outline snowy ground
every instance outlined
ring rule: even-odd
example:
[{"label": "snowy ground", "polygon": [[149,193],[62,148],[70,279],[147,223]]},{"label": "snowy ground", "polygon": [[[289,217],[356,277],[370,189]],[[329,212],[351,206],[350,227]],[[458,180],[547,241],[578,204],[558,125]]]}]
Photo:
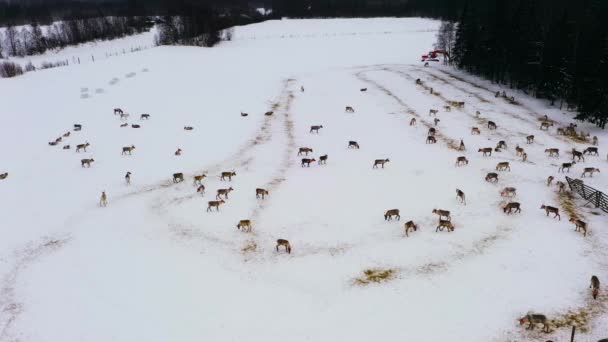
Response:
[{"label": "snowy ground", "polygon": [[[589,319],[576,341],[593,341],[608,336],[607,295],[592,300],[588,287],[592,273],[608,283],[606,215],[580,201],[571,210],[589,223],[587,238],[576,232],[554,186],[545,186],[547,175],[565,181],[556,168],[571,157],[566,151],[588,147],[556,135],[556,128],[571,123],[571,115],[515,93],[518,106],[492,96],[498,87],[438,65],[422,69],[418,57],[431,48],[438,22],[419,19],[283,20],[237,28],[234,40],[212,49],[188,47],[160,47],[97,62],[42,71],[0,81],[1,171],[10,175],[0,182],[0,206],[3,220],[0,259],[0,341],[278,341],[366,341],[380,339],[391,341],[564,341],[571,328],[552,325],[550,334],[527,331],[516,322],[526,311],[540,312],[559,323],[570,310]],[[581,123],[579,129],[600,137],[600,157],[586,156],[586,162],[574,166],[570,174],[579,179],[583,167],[598,167],[605,173],[607,134]],[[365,269],[393,269],[395,279],[366,286],[354,284]],[[503,215],[500,188],[516,186],[522,214]],[[297,150],[304,146],[313,148],[312,157],[328,154],[328,164],[301,168]],[[450,209],[455,232],[435,232],[437,217],[430,212],[435,208]],[[206,212],[207,202],[215,199],[216,189],[235,188],[218,212]],[[425,144],[428,128],[433,125],[430,108],[439,108],[438,144]],[[510,161],[511,172],[500,172],[497,185],[483,181],[499,161]],[[121,121],[111,110],[117,106],[132,114],[128,124],[140,124],[142,128],[120,127]],[[509,149],[484,158],[476,149],[493,146],[505,139]],[[47,144],[77,123],[84,127],[53,148]],[[546,217],[540,207],[542,203],[561,207],[561,221]],[[206,172],[205,196],[197,195],[192,176]],[[601,173],[584,180],[590,186],[606,190],[607,177]],[[290,255],[274,250],[276,238],[288,239],[294,248]],[[401,210],[402,221],[385,222],[382,214],[393,207]],[[539,131],[539,118],[546,114],[557,124],[548,131]],[[402,224],[412,219],[422,228],[405,238]],[[446,100],[466,101],[464,109],[445,112]],[[235,229],[240,219],[252,219],[252,234]],[[515,154],[515,144],[525,148],[529,159],[525,163]],[[466,207],[455,198],[456,187],[468,194]],[[173,185],[170,175],[183,171],[187,181]],[[220,171],[236,171],[232,182],[219,180]],[[547,158],[545,148],[560,148],[561,158]],[[390,158],[384,169],[372,169],[374,159]],[[86,141],[92,144],[86,152],[75,153],[73,147]],[[454,167],[458,155],[467,155],[469,166]],[[265,201],[254,197],[258,187],[270,190]],[[108,207],[98,207],[101,191],[108,192]],[[451,147],[463,138],[468,150],[460,153]],[[121,147],[135,145],[133,156],[121,156]],[[91,168],[81,168],[81,158],[95,158]],[[134,174],[131,186],[125,185],[123,177],[128,170]],[[498,123],[497,131],[486,130],[487,119]],[[309,134],[310,125],[324,125],[318,134]],[[357,140],[361,149],[347,149],[348,140]],[[524,142],[528,133],[537,136],[533,145]],[[472,126],[480,127],[482,135],[470,136]],[[139,121],[140,113],[150,113],[150,121]],[[344,113],[345,106],[353,106],[355,113]],[[418,125],[407,125],[414,116]]]}]

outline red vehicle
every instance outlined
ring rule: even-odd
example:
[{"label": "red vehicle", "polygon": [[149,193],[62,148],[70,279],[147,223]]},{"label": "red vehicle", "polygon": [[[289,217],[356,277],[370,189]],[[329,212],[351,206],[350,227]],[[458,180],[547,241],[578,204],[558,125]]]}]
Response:
[{"label": "red vehicle", "polygon": [[430,51],[428,54],[424,55],[422,55],[422,62],[429,61],[439,61],[438,57],[439,55],[443,55],[445,59],[446,58],[449,59],[449,55],[446,51],[440,50],[433,50],[435,51]]}]

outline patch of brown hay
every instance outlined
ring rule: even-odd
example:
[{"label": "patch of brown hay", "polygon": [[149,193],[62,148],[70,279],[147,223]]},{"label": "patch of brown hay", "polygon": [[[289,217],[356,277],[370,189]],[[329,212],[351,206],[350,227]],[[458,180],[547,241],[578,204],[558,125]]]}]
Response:
[{"label": "patch of brown hay", "polygon": [[354,279],[354,284],[361,286],[366,286],[375,283],[383,283],[394,279],[397,273],[397,269],[367,269],[363,271],[363,275]]},{"label": "patch of brown hay", "polygon": [[244,254],[248,254],[253,253],[257,251],[257,244],[255,241],[251,240],[248,240],[246,244],[241,250]]},{"label": "patch of brown hay", "polygon": [[565,328],[571,328],[574,324],[580,332],[584,333],[588,332],[589,328],[590,314],[586,309],[579,309],[575,311],[570,311],[557,317],[557,318],[550,321],[550,326],[556,329]]},{"label": "patch of brown hay", "polygon": [[569,216],[569,217],[577,219],[582,219],[581,215],[577,212],[573,194],[569,191],[565,191],[563,192],[558,194],[558,198],[560,203],[560,205]]}]

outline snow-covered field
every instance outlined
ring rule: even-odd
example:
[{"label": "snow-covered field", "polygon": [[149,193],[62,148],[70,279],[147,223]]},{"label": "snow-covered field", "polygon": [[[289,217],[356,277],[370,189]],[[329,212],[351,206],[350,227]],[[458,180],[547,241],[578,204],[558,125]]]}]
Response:
[{"label": "snow-covered field", "polygon": [[[547,176],[566,182],[557,167],[572,158],[568,151],[588,147],[557,135],[555,130],[572,122],[572,115],[516,93],[517,106],[492,95],[499,87],[436,64],[423,69],[418,57],[431,49],[438,22],[420,19],[355,19],[347,20],[283,20],[236,28],[235,39],[216,48],[160,47],[84,64],[35,72],[11,79],[0,79],[0,173],[10,173],[0,184],[0,341],[441,341],[566,341],[571,326],[559,327],[570,311],[587,321],[577,329],[577,342],[608,337],[607,297],[603,292],[593,301],[588,288],[592,273],[608,283],[608,226],[605,214],[579,200],[568,210],[589,223],[587,237],[575,231],[556,186],[546,187]],[[607,189],[606,160],[607,134],[580,122],[577,129],[599,136],[600,156],[587,156],[569,172],[577,179],[585,166],[602,170],[584,183],[598,189]],[[517,320],[528,311],[546,314],[552,321],[550,334],[525,330]],[[500,188],[514,186],[523,212],[505,216]],[[365,286],[355,282],[369,269],[392,270],[393,278]],[[312,147],[311,159],[328,154],[327,164],[301,168],[298,147]],[[438,219],[432,209],[450,209],[455,231],[435,232]],[[207,212],[207,202],[215,200],[217,188],[234,188],[218,211]],[[438,108],[437,144],[424,144],[434,118],[427,114],[430,108]],[[500,172],[497,185],[483,181],[501,160],[510,162],[511,171]],[[487,158],[476,152],[478,148],[494,146],[503,139],[509,147]],[[561,221],[545,216],[542,203],[560,207]],[[47,145],[78,123],[84,127],[55,146]],[[205,195],[197,194],[192,176],[205,173]],[[275,251],[276,239],[289,239],[293,252]],[[253,221],[252,233],[240,232],[235,225],[244,218]],[[403,224],[413,219],[421,228],[405,238]],[[399,208],[402,220],[384,221],[385,210]],[[466,101],[464,109],[443,110],[447,100]],[[543,114],[556,123],[547,131],[538,130]],[[390,159],[383,170],[371,168],[375,159]],[[456,187],[467,193],[466,207],[456,199]],[[560,158],[546,157],[544,149],[560,148]],[[123,121],[112,110],[119,106],[131,115]],[[454,167],[457,155],[469,158],[468,166]],[[528,162],[515,155],[515,145],[525,148]],[[175,172],[184,172],[185,182],[174,184],[171,179]],[[236,171],[232,181],[219,180],[222,171]],[[255,198],[256,187],[270,191],[264,200]],[[102,190],[108,194],[108,207],[98,206]],[[91,143],[86,152],[74,152],[75,144]],[[132,155],[121,155],[122,146],[136,146]],[[133,44],[147,45],[151,36],[142,35]],[[95,158],[90,168],[81,167],[82,158]],[[310,125],[323,125],[318,134],[309,133]],[[347,149],[349,140],[358,141],[360,149]],[[496,131],[486,129],[488,119],[498,124]],[[132,172],[131,186],[124,183],[125,172]],[[535,144],[525,144],[528,134],[535,134]],[[84,55],[96,48],[83,46],[78,51]],[[481,135],[470,135],[472,126],[480,127]],[[455,151],[461,138],[467,151]],[[140,113],[150,113],[150,120],[139,120]],[[119,127],[124,121],[142,128]],[[345,113],[345,106],[353,106],[355,113]]]}]

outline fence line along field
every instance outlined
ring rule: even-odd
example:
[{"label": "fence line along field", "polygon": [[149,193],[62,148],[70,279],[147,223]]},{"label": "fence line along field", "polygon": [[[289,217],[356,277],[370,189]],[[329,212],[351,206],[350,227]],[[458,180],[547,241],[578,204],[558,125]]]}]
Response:
[{"label": "fence line along field", "polygon": [[[431,61],[425,68],[419,53],[431,50],[439,23],[429,19],[278,20],[235,28],[233,40],[211,49],[187,47],[157,47],[97,62],[33,72],[11,79],[2,79],[0,199],[3,220],[0,259],[0,341],[200,341],[277,341],[385,340],[430,341],[565,341],[576,324],[578,342],[607,338],[608,298],[601,284],[608,279],[608,231],[605,214],[587,194],[589,189],[606,192],[607,134],[546,103]],[[133,46],[147,46],[150,35],[131,36]]]}]

